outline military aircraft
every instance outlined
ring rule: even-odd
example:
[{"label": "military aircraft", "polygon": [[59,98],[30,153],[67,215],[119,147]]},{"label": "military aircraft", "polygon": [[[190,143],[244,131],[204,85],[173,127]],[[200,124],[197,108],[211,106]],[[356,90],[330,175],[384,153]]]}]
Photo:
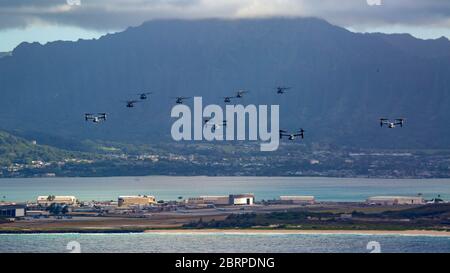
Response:
[{"label": "military aircraft", "polygon": [[134,105],[140,101],[134,100],[126,100],[128,101],[124,101],[126,102],[126,107],[128,108],[132,108],[136,106]]},{"label": "military aircraft", "polygon": [[384,118],[380,118],[380,127],[383,127],[383,125],[387,125],[388,128],[394,128],[398,125],[400,125],[400,127],[404,127],[403,126],[405,122],[405,119],[403,118],[398,118],[393,121],[388,120],[390,119]]},{"label": "military aircraft", "polygon": [[231,103],[231,99],[234,97],[225,96],[227,97],[223,97],[225,103]]},{"label": "military aircraft", "polygon": [[301,129],[297,132],[293,133],[287,133],[287,131],[283,130],[281,130],[279,131],[280,135],[280,139],[284,138],[283,137],[283,136],[287,136],[289,140],[294,140],[298,137],[304,138],[304,134],[305,130]]},{"label": "military aircraft", "polygon": [[210,119],[205,119],[204,122],[205,120],[205,124],[208,128],[208,126],[212,126],[212,131],[215,132],[215,130],[220,128],[222,127],[226,127],[227,125],[227,120],[223,120],[223,122],[221,123],[210,123]]},{"label": "military aircraft", "polygon": [[107,113],[98,113],[97,115],[89,113],[86,113],[85,116],[85,121],[91,121],[95,123],[99,123],[105,121],[106,121],[107,117]]},{"label": "military aircraft", "polygon": [[149,97],[147,96],[153,93],[151,92],[144,92],[146,93],[141,93],[137,94],[141,100],[145,100]]},{"label": "military aircraft", "polygon": [[284,87],[278,86],[280,87],[276,87],[277,91],[277,94],[282,94],[286,93],[287,90],[291,89],[291,87]]},{"label": "military aircraft", "polygon": [[185,97],[179,96],[181,97],[175,97],[176,101],[176,104],[183,104],[184,100],[192,98],[190,97]]},{"label": "military aircraft", "polygon": [[245,94],[250,92],[246,90],[239,90],[236,92],[236,96],[234,97],[238,98],[242,98],[244,95]]}]

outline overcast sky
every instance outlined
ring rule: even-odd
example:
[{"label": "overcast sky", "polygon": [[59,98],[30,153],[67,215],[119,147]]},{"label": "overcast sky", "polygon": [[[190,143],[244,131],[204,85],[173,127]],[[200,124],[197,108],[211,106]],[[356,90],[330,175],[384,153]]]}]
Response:
[{"label": "overcast sky", "polygon": [[[122,30],[129,26],[136,26],[147,20],[163,18],[186,18],[190,19],[201,18],[243,18],[285,16],[312,16],[322,18],[334,24],[345,27],[354,31],[371,32],[375,31],[384,32],[405,32],[421,38],[437,38],[443,36],[450,37],[450,0],[0,0],[0,51],[9,51],[22,41],[38,41],[42,43],[55,40],[76,40],[80,38],[91,38],[98,37],[108,32],[113,32]],[[379,1],[382,5],[375,5]]]}]

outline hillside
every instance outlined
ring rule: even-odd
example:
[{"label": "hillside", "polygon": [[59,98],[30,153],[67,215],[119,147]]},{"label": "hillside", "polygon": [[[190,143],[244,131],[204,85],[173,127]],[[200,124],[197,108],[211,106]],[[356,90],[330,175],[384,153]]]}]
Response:
[{"label": "hillside", "polygon": [[53,147],[35,144],[33,141],[29,141],[19,137],[14,136],[6,132],[0,131],[0,167],[7,166],[14,164],[30,164],[34,161],[42,161],[46,162],[57,161],[61,161],[67,158],[73,158],[80,153],[75,153],[58,149]]},{"label": "hillside", "polygon": [[[450,148],[450,92],[450,42],[444,38],[433,40],[420,40],[408,35],[362,34],[353,33],[319,19],[299,18],[295,19],[211,20],[160,20],[148,22],[120,33],[107,35],[97,40],[80,40],[76,42],[55,42],[44,45],[24,43],[15,48],[11,56],[0,59],[0,127],[7,130],[17,130],[66,139],[94,139],[145,143],[170,142],[172,96],[203,96],[204,104],[221,103],[221,98],[239,88],[248,88],[251,92],[242,102],[246,104],[281,104],[281,127],[293,130],[302,126],[308,133],[306,143],[314,142],[368,148]],[[393,118],[407,117],[407,126],[400,130],[381,130],[376,119],[382,116]],[[126,109],[122,101],[141,91],[154,91],[155,95],[134,109]],[[111,119],[99,126],[84,123],[84,112],[109,112]],[[276,96],[273,88],[278,85],[293,86],[292,90],[284,96]]]}]

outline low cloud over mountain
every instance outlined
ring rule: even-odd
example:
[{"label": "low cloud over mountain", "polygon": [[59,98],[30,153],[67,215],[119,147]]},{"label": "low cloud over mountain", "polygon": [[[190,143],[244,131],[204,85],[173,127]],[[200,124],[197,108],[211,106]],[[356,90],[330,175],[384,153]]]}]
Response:
[{"label": "low cloud over mountain", "polygon": [[450,2],[439,0],[380,0],[381,5],[369,5],[367,0],[325,0],[321,1],[311,0],[88,0],[20,0],[5,0],[0,2],[0,29],[29,26],[43,24],[55,24],[75,26],[100,30],[111,29],[123,29],[131,25],[138,25],[147,20],[156,19],[180,18],[189,19],[212,18],[246,18],[284,16],[311,16],[323,18],[338,25],[360,29],[397,25],[414,26],[424,26],[446,28],[450,27]]}]

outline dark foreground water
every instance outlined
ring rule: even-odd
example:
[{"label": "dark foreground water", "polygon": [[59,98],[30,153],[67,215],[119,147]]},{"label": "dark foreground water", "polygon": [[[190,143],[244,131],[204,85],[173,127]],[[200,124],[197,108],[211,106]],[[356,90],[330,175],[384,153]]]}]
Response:
[{"label": "dark foreground water", "polygon": [[371,252],[367,248],[369,243],[379,245],[381,252],[415,253],[432,252],[441,252],[450,253],[450,237],[412,236],[385,235],[381,236],[367,235],[329,235],[325,234],[315,235],[283,234],[226,234],[208,233],[204,234],[166,233],[139,233],[137,234],[0,234],[0,252],[70,252],[71,246],[80,247],[81,252],[181,252],[249,252],[292,253],[315,252],[325,253],[334,252]]}]

